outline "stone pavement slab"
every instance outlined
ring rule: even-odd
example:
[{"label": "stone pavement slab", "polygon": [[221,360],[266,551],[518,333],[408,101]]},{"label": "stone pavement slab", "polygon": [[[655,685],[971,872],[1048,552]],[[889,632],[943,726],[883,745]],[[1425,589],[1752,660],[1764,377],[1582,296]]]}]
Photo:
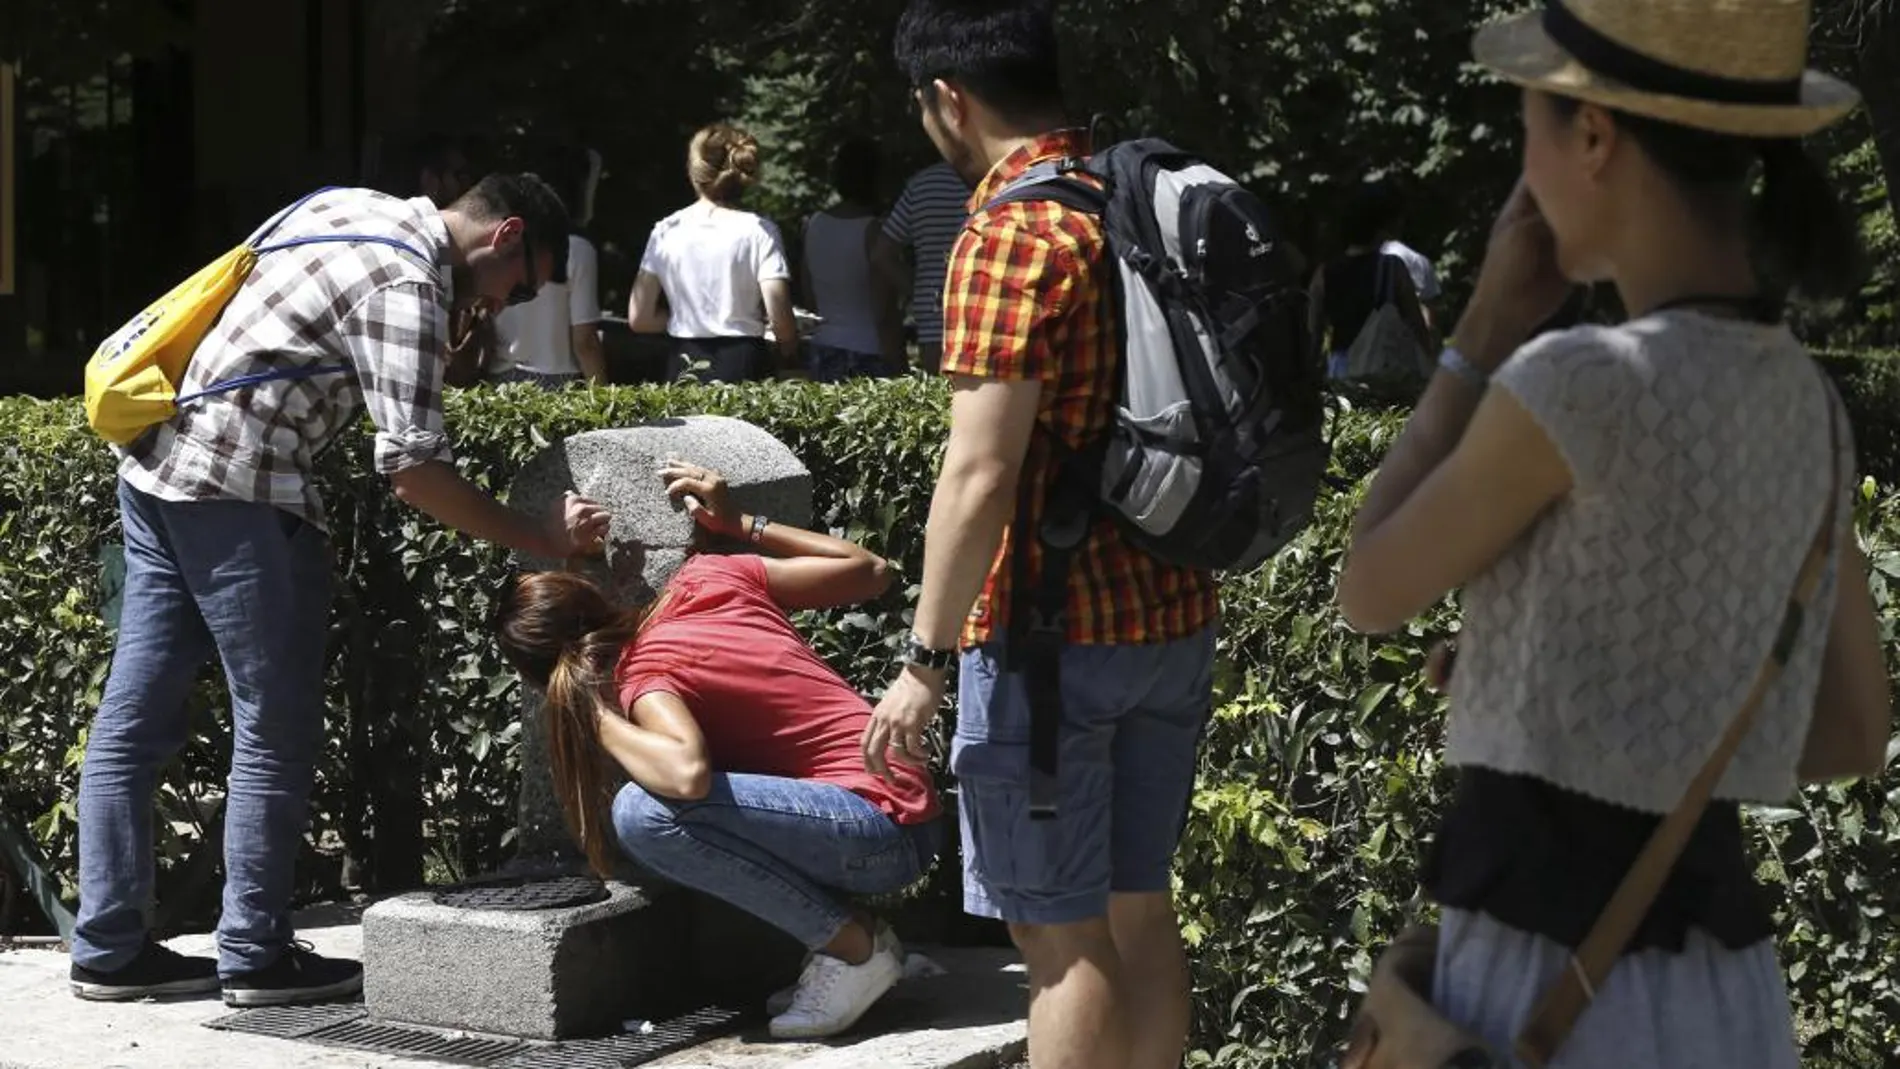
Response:
[{"label": "stone pavement slab", "polygon": [[787,1043],[771,1041],[762,1031],[723,1039],[649,1063],[655,1069],[1002,1069],[1021,1057],[1026,1047],[1027,978],[1012,952],[992,949],[910,948],[944,967],[944,975],[904,981],[868,1013],[851,1035],[826,1043]]},{"label": "stone pavement slab", "polygon": [[[65,954],[45,949],[0,950],[0,1069],[440,1069],[442,1062],[392,1057],[204,1028],[202,1023],[231,1012],[214,998],[121,1004],[84,1003],[70,995]],[[1012,954],[1001,950],[917,948],[947,970],[945,975],[905,981],[879,1004],[851,1035],[828,1043],[776,1043],[759,1031],[710,1043],[648,1064],[666,1069],[999,1069],[1021,1055],[1025,1040],[1026,987]],[[360,908],[327,907],[298,915],[299,936],[327,955],[361,955]],[[198,934],[168,941],[173,948],[191,954],[211,954],[212,937]]]},{"label": "stone pavement slab", "polygon": [[[203,1022],[233,1012],[214,997],[131,1003],[87,1003],[72,997],[67,979],[68,961],[63,953],[42,948],[0,952],[0,1069],[238,1069],[443,1069],[439,1062],[382,1057],[204,1028]],[[355,957],[361,954],[361,937],[353,909],[337,908],[300,915],[298,936],[312,943],[320,954]],[[182,953],[214,956],[212,936],[195,934],[168,941],[168,945]]]}]

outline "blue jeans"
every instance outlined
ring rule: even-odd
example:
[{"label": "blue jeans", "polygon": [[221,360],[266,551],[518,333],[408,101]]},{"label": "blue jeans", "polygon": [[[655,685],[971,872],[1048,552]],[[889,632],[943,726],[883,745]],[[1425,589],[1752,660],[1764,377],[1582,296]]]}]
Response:
[{"label": "blue jeans", "polygon": [[613,805],[613,822],[622,850],[639,865],[682,886],[713,895],[785,931],[813,950],[825,946],[852,917],[837,893],[880,894],[901,890],[921,878],[938,852],[942,821],[901,827],[870,802],[836,784],[761,775],[715,773],[707,798],[680,802],[655,796],[633,783],[622,788]]},{"label": "blue jeans", "polygon": [[218,932],[219,972],[226,977],[269,966],[293,937],[289,913],[294,864],[308,819],[307,802],[322,741],[324,649],[330,594],[329,548],[323,531],[273,506],[239,501],[168,502],[119,483],[126,569],[120,630],[104,697],[90,732],[77,803],[80,903],[71,957],[83,967],[109,971],[128,963],[144,945],[154,880],[152,799],[158,772],[188,740],[187,696],[202,666],[215,652],[223,663],[231,697],[233,734],[224,837],[226,880]]},{"label": "blue jeans", "polygon": [[1055,819],[1031,821],[1028,804],[1030,715],[1022,675],[1000,672],[1000,643],[964,652],[960,669],[958,715],[950,766],[958,778],[966,913],[1022,924],[1063,924],[1103,917],[1112,893],[1154,893],[1168,890],[1172,858],[1186,817],[1196,770],[1196,752],[1211,706],[1214,627],[1186,639],[1149,645],[1068,646],[1062,650],[1059,792]]}]

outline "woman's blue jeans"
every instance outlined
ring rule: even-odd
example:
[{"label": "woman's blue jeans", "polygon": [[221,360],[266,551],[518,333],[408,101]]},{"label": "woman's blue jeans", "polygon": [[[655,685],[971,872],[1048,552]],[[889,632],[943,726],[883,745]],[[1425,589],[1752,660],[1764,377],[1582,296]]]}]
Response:
[{"label": "woman's blue jeans", "polygon": [[813,950],[827,945],[853,916],[840,894],[878,894],[899,891],[921,878],[937,855],[943,821],[901,827],[870,802],[835,784],[752,774],[716,774],[707,797],[693,801],[666,800],[630,783],[620,790],[613,807],[614,826],[623,851],[643,867],[678,884],[712,895],[775,925]]}]

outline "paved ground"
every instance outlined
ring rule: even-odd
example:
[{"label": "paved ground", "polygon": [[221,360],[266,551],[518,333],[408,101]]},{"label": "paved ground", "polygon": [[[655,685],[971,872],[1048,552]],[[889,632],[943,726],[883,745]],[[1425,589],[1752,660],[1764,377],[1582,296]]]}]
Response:
[{"label": "paved ground", "polygon": [[[203,1022],[230,1012],[215,999],[119,1004],[82,1003],[69,993],[65,955],[41,948],[0,952],[0,1069],[264,1069],[442,1069],[442,1063],[352,1052],[296,1042],[206,1029]],[[984,949],[922,950],[946,969],[946,975],[904,982],[880,1003],[851,1036],[826,1044],[776,1044],[760,1033],[722,1040],[648,1064],[667,1069],[996,1069],[1018,1063],[1023,1049],[1025,996],[1020,969],[1006,952]],[[361,932],[354,909],[331,909],[309,912],[299,917],[299,934],[326,954],[360,956]],[[184,953],[209,954],[210,936],[185,936],[169,943]]]}]

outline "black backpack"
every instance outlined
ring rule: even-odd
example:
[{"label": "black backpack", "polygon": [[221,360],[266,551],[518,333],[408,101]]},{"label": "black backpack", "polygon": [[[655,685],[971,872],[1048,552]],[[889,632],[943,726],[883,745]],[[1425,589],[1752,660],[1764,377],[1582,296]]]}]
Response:
[{"label": "black backpack", "polygon": [[[1102,219],[1112,291],[1108,305],[1121,357],[1121,397],[1106,433],[1079,451],[1060,452],[1038,534],[1045,563],[1032,595],[1026,553],[1016,553],[1006,669],[1026,671],[1032,710],[1032,816],[1051,816],[1060,703],[1057,665],[1066,637],[1066,597],[1070,560],[1100,512],[1114,517],[1132,544],[1166,563],[1204,569],[1247,570],[1260,564],[1307,527],[1330,454],[1323,435],[1322,381],[1308,324],[1308,298],[1297,260],[1265,205],[1226,175],[1164,141],[1145,139],[1118,144],[1087,160],[1067,159],[1034,166],[985,206],[1051,200]],[[1029,503],[1018,502],[1019,539]]]}]

